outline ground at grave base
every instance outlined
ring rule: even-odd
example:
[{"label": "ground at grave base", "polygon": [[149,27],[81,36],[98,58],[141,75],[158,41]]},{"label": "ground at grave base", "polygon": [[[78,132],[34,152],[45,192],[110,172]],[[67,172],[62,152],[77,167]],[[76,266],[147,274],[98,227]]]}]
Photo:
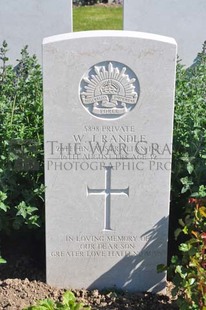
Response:
[{"label": "ground at grave base", "polygon": [[[31,305],[35,304],[37,300],[50,298],[56,301],[61,299],[61,297],[65,290],[58,289],[45,284],[45,270],[43,250],[41,251],[44,247],[38,244],[38,248],[30,248],[28,244],[25,244],[21,245],[16,239],[13,245],[11,241],[9,241],[9,251],[3,251],[5,252],[8,263],[0,266],[0,309],[13,310],[17,309],[20,310]],[[138,309],[143,310],[177,310],[177,307],[170,297],[170,290],[168,287],[168,294],[161,296],[149,293],[130,293],[112,292],[108,291],[104,293],[97,290],[91,291],[81,290],[77,291],[73,291],[77,297],[77,299],[83,301],[85,305],[90,305],[93,310],[101,309],[124,310]],[[32,241],[29,245],[34,244]]]}]

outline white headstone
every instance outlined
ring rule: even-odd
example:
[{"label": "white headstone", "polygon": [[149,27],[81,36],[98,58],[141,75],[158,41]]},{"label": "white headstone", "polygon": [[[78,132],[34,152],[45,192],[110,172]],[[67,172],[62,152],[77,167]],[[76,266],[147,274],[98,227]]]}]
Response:
[{"label": "white headstone", "polygon": [[44,37],[50,36],[72,31],[72,0],[7,0],[9,1],[0,0],[0,46],[5,39],[8,44],[9,50],[8,55],[11,63],[15,65],[16,63],[16,59],[19,59],[21,50],[27,45],[29,46],[28,51],[32,54],[36,54],[40,62],[42,58],[42,41]]},{"label": "white headstone", "polygon": [[124,0],[124,30],[130,30],[141,31],[174,37],[178,45],[178,54],[182,60],[182,63],[188,66],[192,65],[194,60],[199,52],[201,52],[203,43],[206,39],[206,0]]},{"label": "white headstone", "polygon": [[156,265],[167,262],[167,242],[169,207],[171,154],[176,48],[174,39],[142,33],[115,31],[95,31],[82,33],[67,34],[44,39],[43,45],[44,79],[45,147],[47,254],[47,280],[49,284],[61,287],[98,289],[115,287],[127,290],[154,291],[165,290],[165,274],[157,274]]}]

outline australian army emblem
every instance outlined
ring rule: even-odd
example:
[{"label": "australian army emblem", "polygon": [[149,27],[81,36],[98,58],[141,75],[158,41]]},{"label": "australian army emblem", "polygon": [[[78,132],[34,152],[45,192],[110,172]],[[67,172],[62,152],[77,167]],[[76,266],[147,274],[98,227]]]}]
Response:
[{"label": "australian army emblem", "polygon": [[139,93],[139,82],[134,72],[128,67],[118,62],[112,61],[106,61],[95,65],[88,70],[84,75],[80,83],[80,98],[83,105],[86,110],[91,114],[99,118],[106,119],[114,119],[118,118],[122,116],[133,109],[138,101]]}]

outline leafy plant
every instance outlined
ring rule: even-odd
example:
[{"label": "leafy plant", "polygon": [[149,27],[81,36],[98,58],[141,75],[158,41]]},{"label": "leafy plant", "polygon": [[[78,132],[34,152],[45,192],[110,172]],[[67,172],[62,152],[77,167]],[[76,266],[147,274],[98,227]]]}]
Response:
[{"label": "leafy plant", "polygon": [[53,300],[49,299],[43,300],[38,302],[36,306],[31,306],[27,308],[23,309],[26,310],[69,310],[89,310],[92,308],[88,306],[84,306],[83,303],[80,303],[76,302],[76,300],[75,295],[70,291],[68,291],[63,294],[63,301],[61,302],[54,302]]},{"label": "leafy plant", "polygon": [[191,198],[185,212],[185,219],[179,219],[180,228],[175,231],[176,238],[181,234],[187,235],[187,240],[179,245],[179,249],[181,253],[181,257],[175,256],[172,257],[170,266],[168,267],[159,265],[159,271],[167,269],[172,276],[172,280],[175,286],[172,292],[173,296],[178,296],[177,303],[180,310],[206,310],[206,198]]},{"label": "leafy plant", "polygon": [[171,210],[175,216],[179,215],[179,226],[175,232],[175,238],[180,240],[179,251],[178,255],[172,256],[169,267],[161,265],[157,267],[159,271],[168,270],[169,276],[175,286],[173,290],[173,295],[178,297],[177,302],[180,310],[206,310],[206,176],[206,91],[206,44],[204,44],[202,53],[199,54],[194,65],[187,70],[179,64],[177,68],[176,97],[174,131],[172,184],[172,203]]},{"label": "leafy plant", "polygon": [[173,241],[174,229],[178,227],[178,218],[184,217],[184,209],[189,198],[197,193],[201,185],[205,187],[206,183],[206,111],[205,107],[206,103],[206,60],[205,45],[204,43],[202,52],[198,54],[198,56],[194,65],[187,69],[179,62],[177,66],[176,83],[175,108],[174,119],[173,144],[172,178],[171,183],[172,187],[171,194],[170,223],[170,239],[169,256],[170,258],[177,249],[176,243]]},{"label": "leafy plant", "polygon": [[42,75],[40,65],[38,64],[35,56],[30,57],[26,47],[22,50],[20,59],[15,67],[7,65],[8,59],[6,55],[8,48],[5,40],[0,50],[0,59],[2,63],[0,69],[0,154],[0,231],[8,233],[15,229],[19,229],[24,226],[32,228],[41,226],[43,219],[44,194],[43,175],[43,118],[42,95]]},{"label": "leafy plant", "polygon": [[194,193],[198,192],[199,186],[206,185],[206,181],[205,177],[206,173],[206,96],[206,52],[205,54],[206,42],[203,46],[203,51],[198,56],[194,65],[188,69],[185,69],[182,65],[178,64],[177,69],[176,91],[175,104],[174,130],[173,141],[173,158],[172,181],[172,201],[179,201],[180,196],[184,198],[186,203],[188,198]]}]

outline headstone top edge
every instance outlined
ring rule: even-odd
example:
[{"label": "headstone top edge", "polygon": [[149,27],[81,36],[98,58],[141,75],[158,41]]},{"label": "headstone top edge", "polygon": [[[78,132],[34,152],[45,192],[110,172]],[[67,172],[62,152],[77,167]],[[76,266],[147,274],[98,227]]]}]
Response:
[{"label": "headstone top edge", "polygon": [[59,42],[67,40],[77,39],[84,38],[106,37],[116,37],[129,38],[133,38],[151,40],[157,41],[170,44],[177,46],[177,43],[175,39],[170,37],[155,34],[143,32],[118,30],[96,30],[92,31],[87,31],[68,33],[47,37],[43,39],[43,45]]}]

